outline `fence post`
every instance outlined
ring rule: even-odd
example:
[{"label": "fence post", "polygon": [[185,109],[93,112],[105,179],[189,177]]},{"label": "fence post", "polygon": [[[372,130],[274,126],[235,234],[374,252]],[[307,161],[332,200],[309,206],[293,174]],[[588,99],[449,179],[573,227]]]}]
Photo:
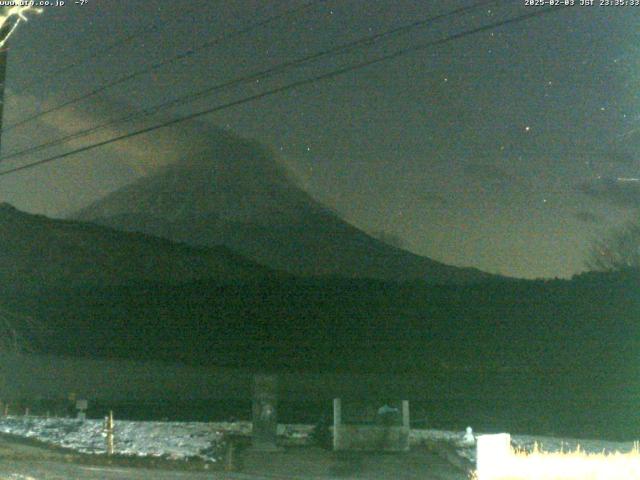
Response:
[{"label": "fence post", "polygon": [[105,419],[106,444],[107,455],[114,455],[114,424],[113,411],[110,411],[108,416]]},{"label": "fence post", "polygon": [[225,471],[232,472],[235,468],[235,454],[234,449],[235,451],[234,439],[232,435],[228,435],[226,440],[227,446],[226,444],[225,461]]}]

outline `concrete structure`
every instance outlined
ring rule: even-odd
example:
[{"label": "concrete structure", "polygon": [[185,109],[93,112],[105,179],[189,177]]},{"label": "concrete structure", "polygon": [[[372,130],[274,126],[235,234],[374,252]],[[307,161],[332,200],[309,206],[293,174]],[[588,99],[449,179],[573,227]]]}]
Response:
[{"label": "concrete structure", "polygon": [[363,424],[359,423],[344,423],[342,415],[342,404],[341,399],[337,398],[333,401],[334,414],[333,433],[333,450],[344,450],[377,451],[399,452],[409,451],[410,420],[409,415],[409,403],[406,399],[402,401],[402,414],[399,422],[387,422]]},{"label": "concrete structure", "polygon": [[277,414],[278,392],[278,380],[276,375],[269,375],[259,374],[254,376],[253,406],[252,411],[252,443],[253,449],[263,451],[277,451]]}]

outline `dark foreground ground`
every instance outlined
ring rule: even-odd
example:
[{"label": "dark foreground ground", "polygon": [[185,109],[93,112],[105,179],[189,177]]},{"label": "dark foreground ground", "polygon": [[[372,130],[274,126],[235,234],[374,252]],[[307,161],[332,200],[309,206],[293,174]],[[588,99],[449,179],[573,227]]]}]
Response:
[{"label": "dark foreground ground", "polygon": [[121,480],[133,480],[152,479],[156,480],[253,479],[374,479],[464,480],[468,476],[437,454],[418,449],[405,454],[338,454],[313,447],[290,448],[276,453],[266,453],[243,450],[237,453],[234,472],[223,471],[219,466],[185,462],[153,461],[144,461],[81,455],[47,447],[28,441],[23,441],[4,436],[0,438],[0,480]]}]

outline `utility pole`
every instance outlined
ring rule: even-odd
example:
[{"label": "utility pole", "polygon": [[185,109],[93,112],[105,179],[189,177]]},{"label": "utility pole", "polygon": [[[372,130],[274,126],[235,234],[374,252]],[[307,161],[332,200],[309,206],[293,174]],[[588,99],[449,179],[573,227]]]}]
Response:
[{"label": "utility pole", "polygon": [[2,153],[2,141],[3,123],[4,101],[5,85],[7,61],[8,57],[8,49],[6,46],[0,49],[0,156]]},{"label": "utility pole", "polygon": [[6,72],[9,50],[6,42],[13,28],[10,22],[5,22],[0,29],[0,43],[3,47],[0,47],[0,156],[2,153],[2,142],[3,122],[4,102],[4,98],[6,79]]},{"label": "utility pole", "polygon": [[27,21],[25,13],[41,13],[43,10],[28,6],[12,6],[8,7],[2,7],[3,11],[0,14],[0,153],[1,155],[3,124],[4,98],[6,79],[6,72],[9,49],[7,44],[9,39],[12,35],[21,21]]}]

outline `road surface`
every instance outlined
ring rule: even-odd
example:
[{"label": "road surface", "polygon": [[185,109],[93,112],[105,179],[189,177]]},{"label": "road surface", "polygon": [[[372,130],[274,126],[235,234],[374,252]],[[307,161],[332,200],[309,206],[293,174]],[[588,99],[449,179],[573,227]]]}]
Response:
[{"label": "road surface", "polygon": [[81,456],[32,444],[27,444],[0,437],[0,480],[141,480],[145,479],[160,480],[305,480],[331,480],[354,479],[385,480],[389,479],[434,480],[464,480],[469,477],[438,455],[417,449],[405,454],[337,453],[311,447],[290,448],[281,452],[271,453],[243,451],[238,454],[234,472],[223,472],[218,465],[200,465],[195,469],[182,462],[173,462],[147,467],[143,464],[131,466],[120,460],[115,459],[113,465],[106,464],[104,457],[98,458],[85,455]]}]

